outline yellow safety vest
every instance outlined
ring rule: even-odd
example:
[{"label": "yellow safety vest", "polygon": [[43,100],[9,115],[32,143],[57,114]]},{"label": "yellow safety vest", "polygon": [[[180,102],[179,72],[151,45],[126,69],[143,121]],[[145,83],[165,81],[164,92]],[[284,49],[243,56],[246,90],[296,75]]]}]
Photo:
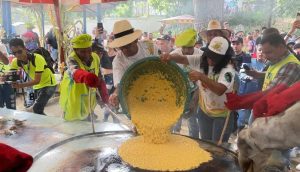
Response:
[{"label": "yellow safety vest", "polygon": [[5,65],[4,63],[0,62],[0,75],[5,73],[5,72],[9,71],[10,68],[9,65]]},{"label": "yellow safety vest", "polygon": [[292,54],[288,55],[288,56],[277,63],[268,67],[267,71],[265,75],[262,91],[268,90],[267,89],[270,84],[275,78],[280,69],[285,65],[289,63],[295,63],[300,65],[300,63],[298,59]]},{"label": "yellow safety vest", "polygon": [[[69,72],[65,72],[64,77],[61,83],[60,88],[60,98],[59,102],[64,112],[63,118],[68,121],[81,120],[86,119],[89,114],[89,89],[92,89],[91,108],[94,109],[96,105],[96,89],[94,88],[88,88],[85,83],[75,83],[75,82]],[[93,73],[98,76],[100,68],[100,59],[98,55],[92,52],[92,56],[93,60],[91,66],[89,67],[83,64],[75,52],[72,52],[70,56],[71,57],[79,64],[79,68]]]}]

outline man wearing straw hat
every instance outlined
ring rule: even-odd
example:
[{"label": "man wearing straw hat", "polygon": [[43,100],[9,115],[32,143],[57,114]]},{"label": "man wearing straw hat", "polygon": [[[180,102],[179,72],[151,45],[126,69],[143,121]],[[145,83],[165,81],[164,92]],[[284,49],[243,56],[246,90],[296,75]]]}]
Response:
[{"label": "man wearing straw hat", "polygon": [[222,29],[220,22],[216,20],[211,20],[208,24],[208,25],[207,29],[200,32],[200,36],[205,40],[208,45],[210,42],[214,37],[221,36],[225,37],[229,39],[231,34],[231,31],[226,29]]},{"label": "man wearing straw hat", "polygon": [[71,40],[72,44],[73,52],[69,55],[67,63],[68,69],[65,73],[61,85],[60,91],[61,93],[59,102],[64,112],[63,118],[68,121],[81,120],[90,119],[90,110],[94,109],[96,105],[96,88],[100,88],[99,89],[103,102],[108,102],[108,95],[105,82],[102,79],[100,71],[100,58],[96,53],[92,53],[92,37],[87,34],[81,34]]},{"label": "man wearing straw hat", "polygon": [[113,62],[113,76],[115,88],[116,88],[113,94],[109,97],[110,104],[116,107],[119,103],[118,96],[118,84],[120,83],[121,79],[127,68],[135,62],[146,57],[153,55],[158,55],[158,51],[155,46],[151,46],[143,42],[138,42],[139,37],[141,37],[143,31],[134,29],[127,20],[119,20],[114,25],[113,32],[115,39],[107,45],[111,48],[117,48],[118,50],[117,54]]}]

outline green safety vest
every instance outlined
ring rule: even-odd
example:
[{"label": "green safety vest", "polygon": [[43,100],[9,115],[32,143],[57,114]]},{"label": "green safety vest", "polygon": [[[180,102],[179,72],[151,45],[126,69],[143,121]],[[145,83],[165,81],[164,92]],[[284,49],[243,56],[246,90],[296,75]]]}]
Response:
[{"label": "green safety vest", "polygon": [[298,59],[292,54],[290,54],[290,55],[283,59],[277,63],[268,67],[267,71],[265,75],[262,91],[268,90],[267,89],[270,84],[275,78],[280,69],[285,65],[289,63],[295,63],[300,65],[300,63]]},{"label": "green safety vest", "polygon": [[0,62],[0,75],[5,73],[6,72],[10,70],[10,69],[9,65],[5,65],[4,63]]},{"label": "green safety vest", "polygon": [[[90,112],[89,111],[89,89],[91,89],[91,107],[92,111],[95,107],[96,105],[96,89],[87,87],[85,83],[75,83],[75,82],[68,72],[65,72],[63,79],[60,85],[60,98],[59,102],[64,112],[63,118],[68,121],[81,120],[83,120],[87,118]],[[89,67],[83,64],[75,52],[72,52],[70,56],[79,64],[79,68],[93,73],[98,76],[100,68],[100,59],[98,55],[92,52],[92,56],[93,60],[91,66]]]}]

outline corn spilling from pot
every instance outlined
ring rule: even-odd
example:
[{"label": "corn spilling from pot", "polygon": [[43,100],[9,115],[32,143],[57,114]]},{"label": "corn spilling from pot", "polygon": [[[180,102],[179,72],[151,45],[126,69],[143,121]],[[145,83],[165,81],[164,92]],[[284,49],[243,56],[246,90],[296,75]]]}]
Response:
[{"label": "corn spilling from pot", "polygon": [[211,160],[212,158],[210,153],[201,148],[197,142],[187,137],[171,134],[171,128],[180,117],[183,112],[186,98],[181,94],[179,94],[181,86],[173,82],[176,76],[171,77],[165,73],[158,71],[154,72],[146,72],[132,80],[127,90],[126,100],[128,108],[132,121],[136,127],[140,136],[131,139],[121,145],[118,152],[122,160],[134,167],[147,170],[158,171],[184,171],[196,168],[202,164]]}]

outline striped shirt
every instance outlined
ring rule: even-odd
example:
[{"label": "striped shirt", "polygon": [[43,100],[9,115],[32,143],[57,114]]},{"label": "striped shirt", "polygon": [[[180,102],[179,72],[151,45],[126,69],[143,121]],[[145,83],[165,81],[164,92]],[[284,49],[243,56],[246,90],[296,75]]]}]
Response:
[{"label": "striped shirt", "polygon": [[278,72],[274,79],[269,85],[267,89],[271,88],[279,84],[286,84],[290,86],[291,85],[300,80],[300,65],[295,63],[289,63],[285,65],[278,71]]}]

